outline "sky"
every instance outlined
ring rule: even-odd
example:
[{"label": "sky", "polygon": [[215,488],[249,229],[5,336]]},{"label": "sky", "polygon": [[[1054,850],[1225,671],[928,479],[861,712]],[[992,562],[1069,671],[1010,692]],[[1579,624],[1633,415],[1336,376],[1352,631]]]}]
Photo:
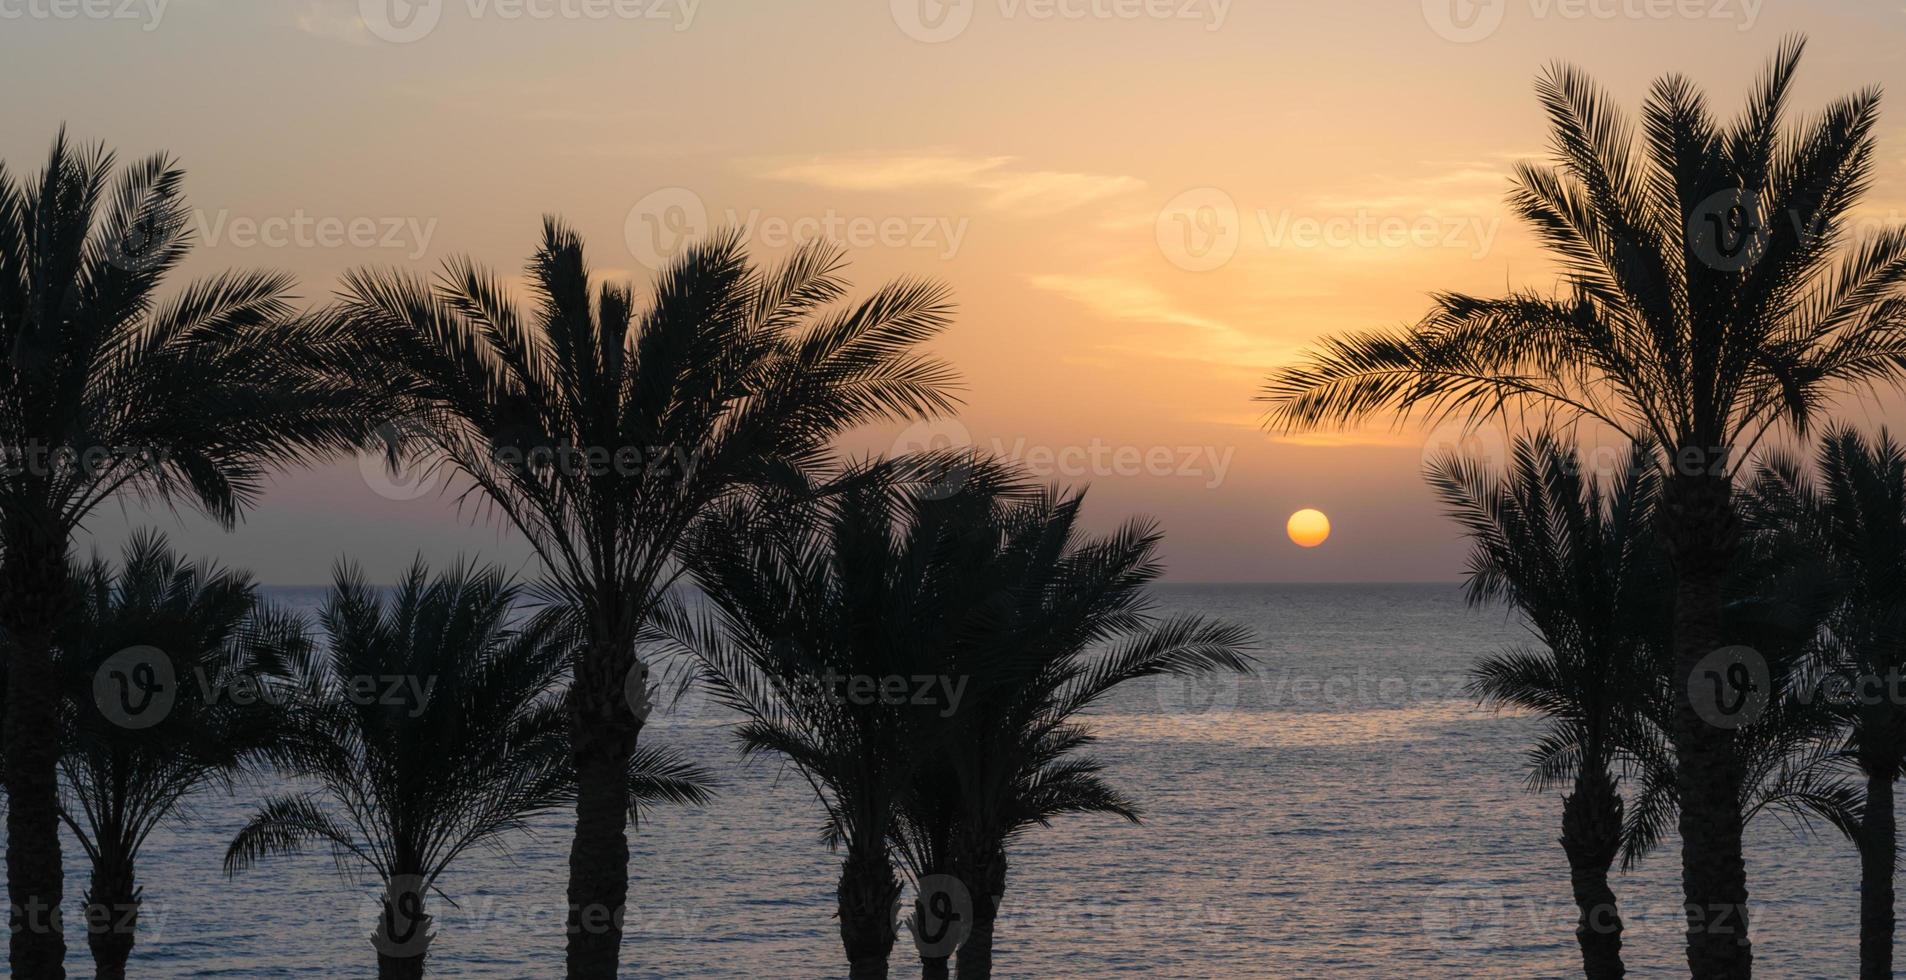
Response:
[{"label": "sky", "polygon": [[[642,284],[696,233],[737,226],[764,260],[815,234],[842,242],[861,292],[901,275],[943,280],[958,298],[957,322],[933,347],[961,369],[965,407],[958,419],[855,433],[843,448],[858,454],[963,442],[1016,458],[1044,480],[1091,486],[1088,514],[1102,528],[1142,512],[1164,525],[1170,578],[1188,581],[1390,581],[1458,578],[1465,548],[1420,477],[1424,458],[1453,445],[1499,458],[1508,434],[1370,426],[1343,433],[1267,434],[1253,396],[1266,374],[1330,333],[1411,323],[1434,291],[1551,286],[1555,272],[1501,205],[1514,161],[1545,156],[1545,131],[1531,82],[1546,63],[1583,66],[1632,111],[1655,76],[1683,72],[1731,112],[1784,34],[1811,37],[1794,105],[1803,114],[1868,83],[1906,95],[1906,7],[1867,0],[1388,0],[1328,4],[1239,0],[269,0],[0,0],[0,156],[15,173],[36,167],[60,124],[133,158],[165,150],[183,163],[200,246],[175,284],[225,268],[264,267],[294,272],[306,302],[324,302],[346,269],[383,265],[427,273],[461,254],[510,274],[523,266],[545,214],[559,214],[584,234],[598,275]],[[157,525],[183,547],[284,585],[323,581],[341,556],[388,577],[413,558],[484,557],[532,572],[520,541],[432,486],[352,459],[281,474],[235,532],[189,513],[109,505],[88,529],[109,550],[134,526]],[[1906,106],[1891,102],[1882,121],[1878,175],[1859,220],[1873,229],[1906,220]],[[1284,536],[1285,517],[1303,507],[1327,512],[1334,532],[1323,546],[1302,550]],[[1847,418],[1875,426],[1900,413],[1886,404],[1846,406]]]}]

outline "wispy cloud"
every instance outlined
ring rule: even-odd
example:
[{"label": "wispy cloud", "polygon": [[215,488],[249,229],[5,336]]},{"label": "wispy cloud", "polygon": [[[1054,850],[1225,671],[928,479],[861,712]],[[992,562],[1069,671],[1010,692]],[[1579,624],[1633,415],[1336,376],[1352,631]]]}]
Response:
[{"label": "wispy cloud", "polygon": [[1310,202],[1317,209],[1331,211],[1366,210],[1397,214],[1496,213],[1503,211],[1503,199],[1508,189],[1511,169],[1507,162],[1484,161],[1424,161],[1418,170],[1402,174],[1367,174],[1358,179],[1354,190],[1319,194]]},{"label": "wispy cloud", "polygon": [[1062,295],[1099,316],[1109,319],[1195,328],[1197,334],[1187,338],[1175,338],[1170,348],[1144,350],[1107,345],[1103,348],[1147,355],[1210,361],[1230,365],[1271,363],[1277,354],[1273,345],[1218,319],[1183,309],[1171,296],[1143,282],[1117,276],[1040,274],[1027,277],[1033,287]]},{"label": "wispy cloud", "polygon": [[1144,188],[1144,181],[1128,176],[1032,169],[1016,166],[1016,158],[1008,156],[967,156],[926,152],[922,154],[826,156],[765,162],[756,167],[754,176],[833,189],[871,191],[954,189],[980,193],[984,207],[1033,215],[1051,214]]},{"label": "wispy cloud", "polygon": [[1219,321],[1180,309],[1161,291],[1149,285],[1120,277],[1097,275],[1036,274],[1027,278],[1036,288],[1060,294],[1085,306],[1096,314],[1110,318],[1191,326],[1217,333],[1234,332],[1231,327]]}]

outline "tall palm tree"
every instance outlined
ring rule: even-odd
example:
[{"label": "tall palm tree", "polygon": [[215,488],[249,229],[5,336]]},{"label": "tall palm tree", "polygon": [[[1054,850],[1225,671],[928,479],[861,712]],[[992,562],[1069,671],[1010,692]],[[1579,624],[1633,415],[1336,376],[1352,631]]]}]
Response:
[{"label": "tall palm tree", "polygon": [[[287,774],[315,781],[316,790],[271,796],[236,836],[224,857],[228,874],[248,867],[268,855],[296,851],[310,843],[327,844],[343,869],[371,871],[383,887],[383,913],[374,936],[380,978],[422,977],[431,936],[427,898],[442,873],[464,852],[524,827],[529,819],[574,804],[577,788],[561,698],[561,680],[575,641],[556,616],[525,617],[517,607],[520,591],[497,570],[459,566],[435,578],[417,563],[387,599],[352,567],[340,567],[320,616],[325,648],[306,661],[273,760]],[[658,749],[647,747],[628,758],[622,779],[631,808],[654,802],[701,803],[708,799],[706,772]],[[365,678],[380,679],[373,697]]]},{"label": "tall palm tree", "polygon": [[627,772],[643,722],[643,696],[625,697],[625,678],[647,678],[635,640],[678,571],[676,549],[685,532],[713,503],[753,488],[803,482],[805,471],[828,458],[832,437],[861,422],[926,416],[949,408],[950,370],[917,348],[946,324],[950,309],[943,289],[922,282],[899,281],[846,308],[829,308],[846,293],[838,250],[820,246],[798,249],[781,267],[764,271],[748,263],[739,236],[727,233],[698,244],[658,278],[646,309],[625,286],[594,286],[579,237],[551,219],[528,270],[535,305],[520,312],[494,277],[468,261],[452,261],[434,284],[396,273],[357,273],[347,279],[343,308],[348,320],[382,338],[400,372],[396,386],[414,410],[415,426],[396,433],[394,452],[415,450],[461,474],[483,501],[527,539],[540,558],[547,588],[589,638],[576,660],[570,701],[571,743],[581,788],[570,865],[567,974],[574,979],[615,977],[628,887]]},{"label": "tall palm tree", "polygon": [[1836,102],[1805,127],[1783,131],[1783,114],[1803,43],[1784,43],[1737,121],[1721,127],[1692,83],[1674,74],[1655,83],[1643,108],[1642,147],[1626,119],[1587,77],[1571,67],[1554,67],[1536,85],[1551,123],[1556,166],[1519,165],[1509,205],[1527,220],[1564,270],[1560,296],[1524,290],[1499,299],[1440,294],[1430,315],[1412,328],[1333,338],[1303,362],[1273,374],[1263,392],[1272,426],[1291,429],[1346,422],[1386,411],[1435,417],[1512,417],[1523,408],[1609,426],[1636,442],[1661,446],[1665,534],[1675,576],[1674,689],[1688,964],[1697,979],[1749,977],[1752,967],[1738,802],[1745,775],[1732,730],[1704,723],[1689,688],[1701,659],[1721,646],[1724,583],[1740,534],[1733,516],[1734,466],[1775,425],[1806,429],[1822,401],[1841,390],[1906,377],[1906,232],[1896,229],[1847,247],[1844,217],[1866,188],[1872,167],[1879,94],[1872,88]]},{"label": "tall palm tree", "polygon": [[[1008,470],[978,459],[958,482],[921,488],[901,476],[912,467],[883,464],[851,472],[829,493],[796,504],[733,502],[700,524],[688,552],[696,581],[709,600],[699,616],[671,609],[664,620],[717,699],[741,712],[746,720],[736,732],[746,754],[780,754],[807,779],[826,813],[824,841],[845,853],[836,896],[842,943],[853,980],[887,977],[901,888],[889,847],[901,801],[920,767],[935,764],[934,744],[946,714],[956,713],[986,678],[959,673],[957,648],[978,625],[973,614],[995,594],[983,558],[992,553],[998,512],[1020,488]],[[913,678],[935,679],[923,697]]]},{"label": "tall palm tree", "polygon": [[1505,602],[1521,612],[1541,648],[1511,650],[1477,662],[1470,688],[1485,702],[1537,712],[1550,726],[1531,752],[1531,789],[1568,785],[1561,816],[1562,836],[1578,918],[1576,933],[1587,978],[1618,978],[1626,975],[1621,954],[1623,926],[1608,872],[1623,849],[1625,813],[1616,771],[1631,762],[1633,747],[1645,740],[1669,634],[1667,572],[1654,529],[1659,481],[1645,453],[1636,453],[1614,480],[1600,481],[1584,474],[1581,457],[1546,434],[1515,442],[1509,474],[1500,478],[1471,461],[1451,455],[1432,462],[1428,478],[1472,541],[1466,592],[1471,604]]},{"label": "tall palm tree", "polygon": [[1906,706],[1898,680],[1906,674],[1906,449],[1884,432],[1870,442],[1855,431],[1841,427],[1826,435],[1816,457],[1817,482],[1794,458],[1780,457],[1765,466],[1751,487],[1750,525],[1798,539],[1798,545],[1824,556],[1838,595],[1822,647],[1825,668],[1841,686],[1828,704],[1845,718],[1845,749],[1866,781],[1862,823],[1855,838],[1861,858],[1861,977],[1891,977],[1896,919],[1894,881],[1897,853],[1894,787],[1906,762]]},{"label": "tall palm tree", "polygon": [[[260,606],[250,576],[183,561],[159,535],[140,533],[126,545],[118,571],[99,558],[75,571],[80,597],[62,636],[60,666],[72,688],[61,704],[62,772],[66,801],[61,815],[91,862],[93,876],[84,901],[89,942],[99,978],[123,978],[134,941],[145,889],[136,876],[136,860],[149,835],[165,820],[178,816],[196,791],[224,785],[259,761],[275,735],[274,680],[303,638],[297,618]],[[143,668],[171,678],[141,718],[119,711],[109,686]],[[96,700],[95,685],[107,681],[108,701]]]},{"label": "tall palm tree", "polygon": [[969,611],[953,669],[978,678],[957,712],[938,720],[930,744],[936,763],[916,770],[894,826],[893,841],[919,886],[911,926],[926,977],[947,976],[948,955],[956,949],[961,980],[990,977],[997,916],[1006,886],[1008,848],[1021,835],[1067,813],[1107,813],[1138,822],[1138,806],[1103,781],[1103,763],[1077,754],[1094,740],[1079,716],[1124,683],[1147,677],[1249,669],[1250,633],[1239,627],[1184,616],[1161,621],[1150,613],[1149,587],[1162,571],[1157,554],[1162,535],[1151,522],[1133,521],[1105,538],[1085,538],[1077,524],[1084,493],[1052,494],[975,515],[984,548],[963,554],[973,578],[992,586]]},{"label": "tall palm tree", "polygon": [[235,271],[198,282],[162,301],[158,287],[191,249],[179,168],[159,155],[120,170],[103,147],[74,147],[61,132],[38,179],[22,183],[0,165],[0,440],[0,627],[8,639],[4,732],[11,967],[15,977],[62,978],[65,944],[58,913],[63,901],[57,779],[55,632],[70,612],[66,573],[71,534],[102,502],[120,493],[193,504],[226,526],[259,497],[268,470],[350,450],[379,422],[376,407],[334,380],[356,374],[363,351],[339,323],[293,316],[286,275]]},{"label": "tall palm tree", "polygon": [[[1472,604],[1503,602],[1518,610],[1541,646],[1486,657],[1476,664],[1471,688],[1484,702],[1534,712],[1550,724],[1529,754],[1532,791],[1566,784],[1561,838],[1579,913],[1576,933],[1587,976],[1620,976],[1623,925],[1608,875],[1616,857],[1630,869],[1667,837],[1677,818],[1679,795],[1671,739],[1675,705],[1670,680],[1673,621],[1658,513],[1660,476],[1644,449],[1632,453],[1623,469],[1597,481],[1576,451],[1545,432],[1514,441],[1509,472],[1497,477],[1475,461],[1452,456],[1433,461],[1428,478],[1472,540],[1467,596]],[[1817,576],[1798,551],[1755,538],[1751,558],[1731,577],[1723,637],[1754,648],[1768,669],[1769,696],[1753,722],[1739,730],[1744,794],[1735,804],[1744,825],[1763,812],[1779,813],[1805,826],[1819,819],[1849,835],[1860,819],[1859,794],[1821,743],[1833,722],[1810,697],[1809,645],[1826,613],[1819,594],[1797,584]]]}]

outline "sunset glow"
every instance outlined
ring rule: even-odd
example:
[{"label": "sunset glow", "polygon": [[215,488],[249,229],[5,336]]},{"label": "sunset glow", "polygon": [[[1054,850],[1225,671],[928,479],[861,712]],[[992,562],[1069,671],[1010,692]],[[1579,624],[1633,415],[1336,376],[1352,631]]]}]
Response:
[{"label": "sunset glow", "polygon": [[[300,296],[320,302],[352,267],[396,267],[426,277],[462,253],[507,274],[522,268],[544,213],[559,213],[587,238],[594,273],[647,290],[653,267],[697,230],[736,226],[764,258],[815,235],[843,242],[857,284],[910,275],[948,283],[959,308],[936,347],[964,377],[958,438],[1038,467],[1041,480],[1092,487],[1091,519],[1102,526],[1141,512],[1167,528],[1171,577],[1188,580],[1451,579],[1462,571],[1460,542],[1419,477],[1433,433],[1383,420],[1346,432],[1264,433],[1252,397],[1264,376],[1324,336],[1415,321],[1437,289],[1486,294],[1553,285],[1554,267],[1502,203],[1516,161],[1546,156],[1543,116],[1531,83],[1549,61],[1579,63],[1632,110],[1661,71],[1675,70],[1732,104],[1782,34],[1804,29],[1815,52],[1792,97],[1802,107],[1871,84],[1906,92],[1906,16],[1872,3],[1724,4],[1710,17],[1565,16],[1570,5],[1462,4],[1491,14],[1454,26],[1414,1],[1350,13],[1327,4],[1191,4],[1203,18],[1043,17],[1039,5],[922,4],[949,12],[914,24],[899,5],[653,4],[659,17],[634,21],[476,16],[461,2],[442,6],[426,37],[393,40],[351,0],[253,4],[172,2],[159,26],[9,20],[0,54],[17,76],[62,84],[60,99],[15,99],[0,110],[0,157],[27,167],[63,121],[79,139],[109,139],[127,159],[164,148],[184,164],[199,246],[181,276],[257,266],[296,274]],[[418,547],[404,535],[363,531],[429,522],[428,558],[525,551],[440,493],[387,500],[349,463],[287,477],[235,535],[165,511],[155,517],[271,581],[320,582],[342,549],[393,575]],[[1318,500],[1366,532],[1286,568],[1274,518]],[[1881,219],[1906,203],[1906,145],[1889,110],[1863,215]],[[109,549],[146,518],[112,511],[88,526]],[[899,428],[855,436],[854,452],[890,452]],[[487,134],[480,165],[442,133]],[[231,119],[295,119],[266,139]]]}]

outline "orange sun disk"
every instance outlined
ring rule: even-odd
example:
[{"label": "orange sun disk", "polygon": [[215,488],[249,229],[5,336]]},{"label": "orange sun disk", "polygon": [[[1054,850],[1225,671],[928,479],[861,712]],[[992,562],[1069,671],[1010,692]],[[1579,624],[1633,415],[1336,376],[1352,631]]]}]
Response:
[{"label": "orange sun disk", "polygon": [[1318,510],[1306,508],[1293,513],[1287,521],[1287,533],[1293,542],[1304,548],[1314,548],[1323,543],[1329,537],[1331,530],[1329,519],[1325,514]]}]

